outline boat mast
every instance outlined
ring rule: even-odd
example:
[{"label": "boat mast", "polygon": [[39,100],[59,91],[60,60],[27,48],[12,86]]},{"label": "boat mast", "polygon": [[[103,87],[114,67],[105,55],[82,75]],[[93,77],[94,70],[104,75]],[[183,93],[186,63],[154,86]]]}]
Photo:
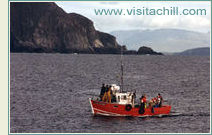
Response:
[{"label": "boat mast", "polygon": [[121,45],[121,91],[122,93],[124,88],[123,81],[123,47]]}]

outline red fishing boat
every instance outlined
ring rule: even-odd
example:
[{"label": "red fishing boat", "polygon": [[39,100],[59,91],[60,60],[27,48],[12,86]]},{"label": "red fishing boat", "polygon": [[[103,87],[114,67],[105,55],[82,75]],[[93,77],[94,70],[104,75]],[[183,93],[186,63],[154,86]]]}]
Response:
[{"label": "red fishing boat", "polygon": [[171,106],[169,105],[163,105],[159,107],[157,104],[152,105],[150,101],[150,104],[146,104],[145,107],[141,105],[135,103],[135,92],[124,92],[123,87],[123,65],[122,58],[123,60],[123,56],[121,53],[121,88],[115,84],[112,84],[110,88],[111,88],[111,92],[110,92],[113,98],[112,103],[111,101],[107,102],[101,100],[103,99],[96,98],[96,99],[89,98],[90,103],[93,115],[115,116],[133,116],[137,117],[156,116],[160,116],[167,115],[169,114],[171,110]]},{"label": "red fishing boat", "polygon": [[167,115],[169,114],[171,110],[171,106],[169,105],[163,105],[160,107],[148,106],[142,109],[144,110],[142,111],[141,105],[133,103],[135,102],[134,96],[134,92],[120,92],[116,90],[113,89],[112,91],[115,96],[115,102],[110,103],[101,101],[98,99],[95,100],[90,98],[90,103],[92,111],[93,114],[95,115],[114,116],[133,116],[137,117],[156,116],[160,116]]}]

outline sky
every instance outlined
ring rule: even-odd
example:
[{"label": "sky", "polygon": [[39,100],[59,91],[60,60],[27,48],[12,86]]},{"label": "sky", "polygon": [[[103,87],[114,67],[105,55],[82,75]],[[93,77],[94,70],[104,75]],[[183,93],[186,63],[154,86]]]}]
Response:
[{"label": "sky", "polygon": [[[211,12],[210,5],[211,3],[206,1],[192,2],[179,1],[173,2],[158,2],[154,1],[150,2],[137,1],[129,2],[100,2],[92,1],[88,2],[84,1],[79,2],[57,2],[55,3],[68,13],[77,13],[82,15],[92,20],[96,29],[105,32],[110,32],[120,30],[133,30],[138,29],[142,30],[149,29],[156,29],[167,28],[182,29],[201,32],[205,33],[210,31],[211,19]],[[197,9],[206,9],[208,15],[192,15],[184,16],[186,15],[180,16],[152,16],[142,15],[138,16],[126,15],[118,16],[112,15],[114,16],[97,16],[94,11],[94,9],[104,9],[102,8],[109,9],[132,9],[133,7],[142,9],[143,7],[152,8],[160,8],[164,7],[168,8],[173,7],[179,7],[180,12],[184,8],[192,9],[190,8]]]}]

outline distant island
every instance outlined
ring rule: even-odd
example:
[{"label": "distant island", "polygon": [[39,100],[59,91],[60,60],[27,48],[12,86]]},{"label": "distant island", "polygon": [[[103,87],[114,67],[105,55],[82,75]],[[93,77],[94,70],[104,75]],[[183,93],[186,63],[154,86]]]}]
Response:
[{"label": "distant island", "polygon": [[144,46],[142,46],[137,50],[139,51],[132,50],[128,50],[124,51],[124,54],[131,55],[165,55],[163,53],[154,51],[152,48]]}]

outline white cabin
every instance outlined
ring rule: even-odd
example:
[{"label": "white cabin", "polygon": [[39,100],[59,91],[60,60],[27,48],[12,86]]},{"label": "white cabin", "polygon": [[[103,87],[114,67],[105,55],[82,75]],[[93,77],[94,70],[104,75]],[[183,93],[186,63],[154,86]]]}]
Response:
[{"label": "white cabin", "polygon": [[116,99],[116,102],[119,104],[129,104],[134,105],[134,103],[133,92],[120,92],[120,86],[118,86],[115,84],[110,85],[112,86],[111,91],[112,89],[112,94],[115,95]]},{"label": "white cabin", "polygon": [[118,104],[129,104],[133,105],[134,104],[133,93],[132,92],[128,92],[126,93],[116,93],[116,100]]}]

